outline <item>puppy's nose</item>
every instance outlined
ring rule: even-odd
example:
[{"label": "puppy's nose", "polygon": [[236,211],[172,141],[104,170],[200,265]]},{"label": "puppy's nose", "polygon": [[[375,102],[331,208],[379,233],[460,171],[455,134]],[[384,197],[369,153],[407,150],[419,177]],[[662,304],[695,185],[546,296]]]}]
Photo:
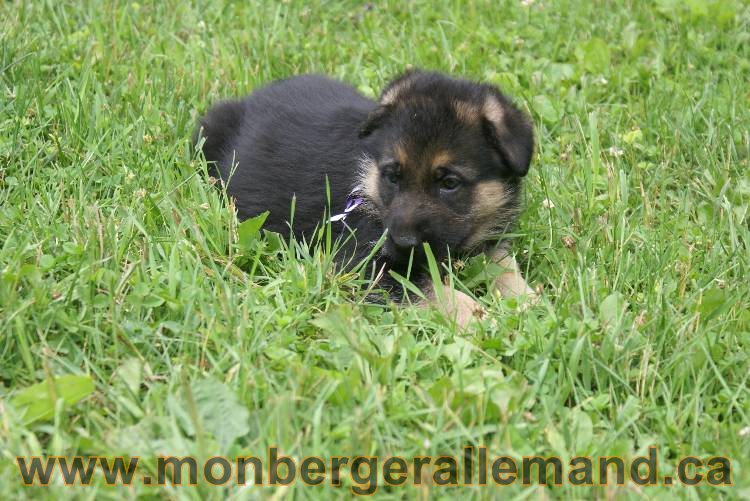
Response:
[{"label": "puppy's nose", "polygon": [[393,232],[390,234],[390,238],[396,248],[401,249],[409,249],[415,247],[419,244],[419,240],[418,236],[414,233],[406,232]]}]

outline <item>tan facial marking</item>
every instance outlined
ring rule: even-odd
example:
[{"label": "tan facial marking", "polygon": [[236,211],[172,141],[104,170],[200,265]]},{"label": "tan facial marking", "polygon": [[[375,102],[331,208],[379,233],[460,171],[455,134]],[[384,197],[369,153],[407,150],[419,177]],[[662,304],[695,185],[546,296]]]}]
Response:
[{"label": "tan facial marking", "polygon": [[488,95],[483,105],[482,110],[483,116],[494,125],[498,133],[503,133],[505,128],[504,119],[505,112],[502,105],[495,96]]},{"label": "tan facial marking", "polygon": [[464,101],[454,101],[453,104],[454,109],[457,116],[461,121],[471,124],[476,123],[479,119],[480,115],[480,111],[474,104]]},{"label": "tan facial marking", "polygon": [[431,168],[436,169],[445,166],[449,164],[453,161],[453,156],[448,151],[442,150],[436,153],[432,158],[431,163]]},{"label": "tan facial marking", "polygon": [[402,167],[408,165],[408,160],[409,160],[406,148],[401,144],[398,143],[394,145],[394,154],[395,158]]},{"label": "tan facial marking", "polygon": [[474,205],[472,212],[472,217],[475,227],[470,237],[466,240],[465,245],[467,248],[471,248],[482,243],[489,238],[493,236],[493,230],[497,224],[499,213],[501,209],[513,212],[514,208],[512,204],[506,208],[506,200],[509,196],[506,190],[506,186],[500,181],[493,180],[479,183],[475,188]]},{"label": "tan facial marking", "polygon": [[500,181],[492,180],[480,182],[476,185],[474,193],[474,214],[477,219],[484,219],[495,215],[499,208],[503,206],[508,195],[505,184]]}]

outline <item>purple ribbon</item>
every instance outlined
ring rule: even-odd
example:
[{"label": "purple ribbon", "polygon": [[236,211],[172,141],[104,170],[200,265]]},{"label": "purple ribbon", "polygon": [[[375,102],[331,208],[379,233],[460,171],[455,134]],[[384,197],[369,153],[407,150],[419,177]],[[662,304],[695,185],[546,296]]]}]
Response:
[{"label": "purple ribbon", "polygon": [[346,201],[346,205],[343,213],[336,214],[330,218],[330,222],[344,221],[347,215],[363,203],[364,199],[363,197],[359,195],[360,190],[361,186],[358,185],[351,191],[347,197]]}]

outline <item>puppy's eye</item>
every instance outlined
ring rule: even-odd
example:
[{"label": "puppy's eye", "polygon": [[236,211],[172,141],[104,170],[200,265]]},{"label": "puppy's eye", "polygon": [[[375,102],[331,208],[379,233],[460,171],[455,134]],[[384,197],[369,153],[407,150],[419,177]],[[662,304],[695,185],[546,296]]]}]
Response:
[{"label": "puppy's eye", "polygon": [[441,190],[448,192],[454,191],[460,187],[462,181],[458,177],[449,175],[442,178],[440,181]]}]

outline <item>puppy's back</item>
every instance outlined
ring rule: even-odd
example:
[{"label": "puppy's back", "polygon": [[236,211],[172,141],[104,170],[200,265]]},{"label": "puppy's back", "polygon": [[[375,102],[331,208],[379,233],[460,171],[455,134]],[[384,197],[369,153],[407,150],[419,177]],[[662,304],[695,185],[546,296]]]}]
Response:
[{"label": "puppy's back", "polygon": [[361,153],[358,135],[359,127],[376,104],[360,94],[352,86],[317,75],[305,75],[275,82],[255,91],[245,99],[220,103],[210,110],[199,123],[199,135],[205,138],[203,151],[207,161],[215,165],[214,174],[226,183],[229,195],[235,197],[239,218],[243,219],[267,210],[272,211],[266,226],[277,231],[284,231],[292,196],[297,196],[295,224],[300,223],[304,232],[308,216],[312,225],[319,222],[325,208],[325,179],[330,183],[332,201],[345,200],[356,175],[355,165]]}]

